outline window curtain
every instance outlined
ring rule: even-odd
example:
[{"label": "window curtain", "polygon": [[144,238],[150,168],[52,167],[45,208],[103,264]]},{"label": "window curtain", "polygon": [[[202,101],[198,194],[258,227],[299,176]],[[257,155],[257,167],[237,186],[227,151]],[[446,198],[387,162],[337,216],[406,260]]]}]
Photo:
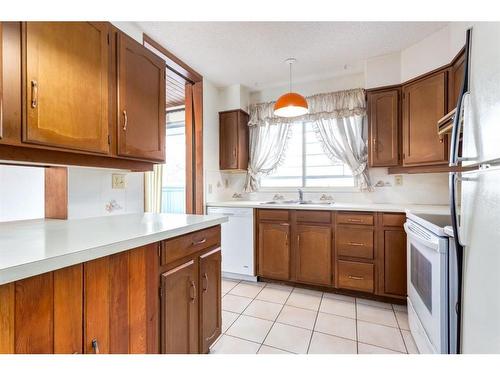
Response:
[{"label": "window curtain", "polygon": [[250,123],[249,136],[249,163],[245,185],[245,192],[252,192],[257,191],[260,187],[260,179],[262,175],[266,175],[272,173],[281,163],[286,150],[287,142],[290,136],[290,124],[286,123],[279,123],[273,124],[268,121],[257,123]]},{"label": "window curtain", "polygon": [[157,164],[153,166],[153,171],[144,173],[144,212],[159,213],[161,212],[162,194],[162,182],[164,170],[164,164]]},{"label": "window curtain", "polygon": [[250,106],[249,110],[250,114],[249,124],[250,130],[250,140],[249,165],[245,187],[245,192],[252,192],[258,190],[260,177],[270,173],[278,166],[282,160],[290,132],[290,124],[297,122],[313,122],[318,137],[323,146],[325,153],[333,160],[340,160],[350,167],[356,180],[357,186],[362,190],[372,190],[367,169],[366,103],[364,89],[357,89],[314,95],[306,98],[309,109],[308,114],[299,117],[289,118],[276,117],[273,112],[274,102],[262,103]]}]

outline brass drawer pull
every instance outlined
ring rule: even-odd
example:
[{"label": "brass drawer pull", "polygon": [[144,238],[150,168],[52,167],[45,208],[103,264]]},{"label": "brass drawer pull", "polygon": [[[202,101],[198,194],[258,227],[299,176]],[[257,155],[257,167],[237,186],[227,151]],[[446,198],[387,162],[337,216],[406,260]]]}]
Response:
[{"label": "brass drawer pull", "polygon": [[348,245],[355,246],[365,246],[365,244],[364,243],[354,242],[348,242]]},{"label": "brass drawer pull", "polygon": [[31,83],[31,106],[32,108],[36,108],[38,104],[38,84],[36,80],[32,80]]},{"label": "brass drawer pull", "polygon": [[364,280],[364,277],[351,275],[348,275],[348,278],[354,280]]},{"label": "brass drawer pull", "polygon": [[360,223],[364,222],[360,219],[356,219],[348,218],[347,221],[349,222]]},{"label": "brass drawer pull", "polygon": [[200,245],[206,242],[208,240],[205,238],[201,239],[203,240],[198,241],[194,241],[192,242],[192,246]]},{"label": "brass drawer pull", "polygon": [[98,342],[96,338],[94,338],[91,343],[93,349],[93,353],[96,354],[100,354],[99,346]]},{"label": "brass drawer pull", "polygon": [[123,127],[123,131],[126,131],[127,130],[128,120],[127,111],[125,110],[123,110],[124,122]]},{"label": "brass drawer pull", "polygon": [[195,303],[194,302],[196,298],[196,286],[194,281],[191,281],[190,289],[190,293],[191,303]]},{"label": "brass drawer pull", "polygon": [[202,277],[203,279],[202,291],[205,292],[207,292],[208,288],[208,277],[207,273],[204,273]]}]

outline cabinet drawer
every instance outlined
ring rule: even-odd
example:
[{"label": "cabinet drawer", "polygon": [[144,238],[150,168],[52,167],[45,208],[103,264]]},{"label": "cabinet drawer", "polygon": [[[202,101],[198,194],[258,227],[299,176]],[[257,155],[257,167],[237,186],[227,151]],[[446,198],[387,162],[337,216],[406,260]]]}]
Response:
[{"label": "cabinet drawer", "polygon": [[258,212],[258,216],[259,220],[263,220],[282,221],[288,221],[289,219],[289,211],[287,210],[263,209],[259,209]]},{"label": "cabinet drawer", "polygon": [[404,214],[395,214],[383,213],[382,216],[382,225],[385,226],[393,226],[402,227],[404,223],[406,220],[406,215]]},{"label": "cabinet drawer", "polygon": [[341,212],[337,214],[337,224],[344,224],[365,225],[374,225],[374,219],[373,214],[363,213]]},{"label": "cabinet drawer", "polygon": [[315,223],[319,223],[330,224],[331,222],[331,211],[314,211],[300,210],[296,210],[296,218],[297,222]]},{"label": "cabinet drawer", "polygon": [[210,228],[191,233],[163,241],[161,251],[161,265],[167,264],[184,257],[210,247],[216,246],[220,244],[220,226],[216,226]]},{"label": "cabinet drawer", "polygon": [[338,226],[336,240],[338,256],[353,257],[371,259],[373,259],[374,251],[374,230],[370,228],[358,228]]},{"label": "cabinet drawer", "polygon": [[345,261],[338,261],[338,287],[344,289],[349,289],[373,293],[374,289],[374,264]]}]

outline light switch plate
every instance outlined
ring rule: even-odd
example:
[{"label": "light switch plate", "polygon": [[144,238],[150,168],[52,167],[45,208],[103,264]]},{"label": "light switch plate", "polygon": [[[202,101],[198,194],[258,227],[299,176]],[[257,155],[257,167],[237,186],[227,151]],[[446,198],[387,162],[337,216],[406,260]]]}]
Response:
[{"label": "light switch plate", "polygon": [[115,189],[125,189],[125,175],[123,174],[112,174],[112,188]]},{"label": "light switch plate", "polygon": [[401,175],[395,175],[394,178],[394,184],[395,186],[399,186],[403,185],[403,176]]}]

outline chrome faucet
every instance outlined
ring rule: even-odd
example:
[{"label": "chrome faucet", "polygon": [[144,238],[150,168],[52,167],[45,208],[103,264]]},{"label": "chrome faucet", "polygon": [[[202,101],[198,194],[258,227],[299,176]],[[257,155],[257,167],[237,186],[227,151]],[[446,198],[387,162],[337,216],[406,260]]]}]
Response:
[{"label": "chrome faucet", "polygon": [[299,202],[303,202],[304,201],[303,196],[303,191],[302,189],[298,189],[299,198]]}]

